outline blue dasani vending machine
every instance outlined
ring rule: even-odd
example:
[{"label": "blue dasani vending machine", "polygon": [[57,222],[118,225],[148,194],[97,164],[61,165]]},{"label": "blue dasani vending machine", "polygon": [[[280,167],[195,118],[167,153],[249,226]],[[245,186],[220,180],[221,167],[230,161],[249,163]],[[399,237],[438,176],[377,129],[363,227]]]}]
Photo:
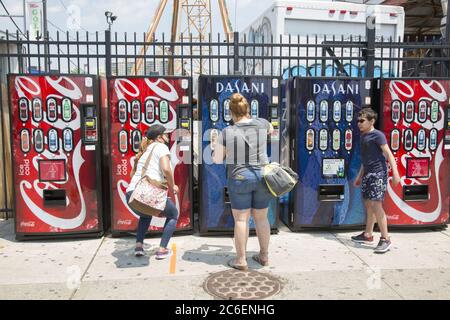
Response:
[{"label": "blue dasani vending machine", "polygon": [[333,227],[356,227],[365,224],[365,211],[360,189],[353,184],[361,166],[360,149],[360,134],[357,124],[357,115],[362,108],[372,106],[371,96],[373,81],[369,79],[359,79],[299,78],[289,79],[286,85],[286,104],[282,111],[281,136],[282,143],[281,152],[282,163],[289,166],[299,174],[299,181],[295,189],[290,193],[287,210],[282,210],[281,218],[292,231],[310,227],[328,228]]},{"label": "blue dasani vending machine", "polygon": [[[267,149],[270,161],[279,162],[279,136],[280,114],[280,81],[279,77],[253,76],[200,76],[199,81],[199,119],[200,123],[199,134],[199,184],[200,199],[199,216],[201,234],[232,232],[234,227],[234,223],[227,186],[226,169],[226,164],[214,164],[211,159],[212,151],[211,146],[213,141],[218,138],[221,131],[231,124],[230,97],[235,93],[240,93],[246,98],[250,106],[250,115],[255,118],[265,118],[272,124],[275,130],[268,140]],[[276,233],[278,222],[278,202],[275,197],[270,204],[268,216],[272,231]],[[254,230],[254,223],[251,218],[250,228]]]}]

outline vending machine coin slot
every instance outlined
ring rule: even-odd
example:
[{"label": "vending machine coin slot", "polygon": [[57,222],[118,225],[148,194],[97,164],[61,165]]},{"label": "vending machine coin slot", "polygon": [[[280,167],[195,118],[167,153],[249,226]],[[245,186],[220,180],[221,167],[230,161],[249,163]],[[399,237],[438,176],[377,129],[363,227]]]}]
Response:
[{"label": "vending machine coin slot", "polygon": [[391,105],[391,117],[392,121],[396,123],[400,121],[401,117],[401,102],[398,100],[394,100]]},{"label": "vending machine coin slot", "polygon": [[431,103],[430,120],[434,123],[438,122],[439,118],[439,102],[435,100],[434,99]]},{"label": "vending machine coin slot", "polygon": [[127,153],[128,151],[128,133],[124,130],[123,130],[119,132],[119,151],[122,153]]},{"label": "vending machine coin slot", "polygon": [[29,111],[28,100],[25,98],[20,98],[18,103],[19,105],[19,119],[23,122],[24,122],[28,121],[29,117]]},{"label": "vending machine coin slot", "polygon": [[229,122],[231,122],[232,119],[230,107],[230,99],[226,99],[223,103],[223,115],[224,121]]},{"label": "vending machine coin slot", "polygon": [[34,132],[34,139],[33,139],[35,151],[38,153],[42,153],[44,149],[44,134],[42,129],[36,129]]},{"label": "vending machine coin slot", "polygon": [[66,190],[60,189],[56,190],[43,190],[43,192],[44,206],[48,207],[57,206],[66,206]]},{"label": "vending machine coin slot", "polygon": [[254,120],[255,119],[259,117],[259,104],[258,100],[255,100],[255,99],[251,101],[250,112],[251,110],[251,116]]},{"label": "vending machine coin slot", "polygon": [[42,102],[40,98],[34,98],[32,104],[32,115],[33,119],[35,122],[39,122],[42,121],[43,117],[42,104]]},{"label": "vending machine coin slot", "polygon": [[88,145],[94,145],[98,142],[98,137],[97,112],[96,107],[97,106],[88,104],[83,104],[85,105],[81,105],[82,115],[82,122],[81,120],[82,128],[82,138],[83,144]]},{"label": "vending machine coin slot", "polygon": [[148,99],[145,103],[145,116],[146,122],[151,124],[152,123],[155,121],[155,101],[150,99]]},{"label": "vending machine coin slot", "polygon": [[55,122],[57,119],[57,103],[55,98],[48,98],[47,101],[47,120],[50,122]]},{"label": "vending machine coin slot", "polygon": [[344,199],[345,187],[344,185],[336,184],[332,184],[328,185],[319,185],[318,196],[318,200],[321,201],[343,201]]},{"label": "vending machine coin slot", "polygon": [[122,99],[118,101],[118,116],[119,122],[123,124],[126,123],[127,119],[128,111],[128,104],[126,100],[124,100]]},{"label": "vending machine coin slot", "polygon": [[138,124],[140,123],[141,119],[141,104],[139,100],[133,100],[131,104],[131,119],[133,123]]},{"label": "vending machine coin slot", "polygon": [[427,185],[411,185],[407,186],[403,186],[403,200],[406,201],[428,201],[429,199],[429,186]]},{"label": "vending machine coin slot", "polygon": [[315,113],[316,109],[315,102],[313,100],[309,100],[307,103],[307,120],[310,122],[314,122],[315,120]]},{"label": "vending machine coin slot", "polygon": [[62,101],[62,117],[63,121],[68,122],[70,122],[72,119],[72,103],[71,99],[66,97]]},{"label": "vending machine coin slot", "polygon": [[409,123],[411,123],[414,121],[415,115],[415,106],[414,102],[410,100],[406,102],[405,111],[405,121]]},{"label": "vending machine coin slot", "polygon": [[219,105],[217,100],[216,99],[212,99],[210,103],[209,109],[210,115],[210,120],[213,122],[217,122],[219,119]]},{"label": "vending machine coin slot", "polygon": [[192,116],[191,113],[191,109],[189,105],[180,105],[176,108],[178,109],[177,115],[178,113],[178,128],[184,129],[190,131],[191,131],[191,120]]},{"label": "vending machine coin slot", "polygon": [[47,136],[48,142],[48,147],[50,152],[54,153],[58,151],[59,149],[59,143],[58,134],[56,129],[50,129],[48,132],[48,138]]},{"label": "vending machine coin slot", "polygon": [[169,105],[168,101],[164,100],[161,100],[159,103],[159,109],[158,107],[159,115],[159,121],[162,123],[167,123],[169,120]]},{"label": "vending machine coin slot", "polygon": [[65,152],[71,152],[73,149],[73,130],[69,128],[67,128],[63,130],[63,148]]},{"label": "vending machine coin slot", "polygon": [[30,134],[28,130],[27,129],[23,129],[21,132],[20,137],[21,142],[20,147],[21,145],[21,151],[24,153],[28,153],[30,150]]},{"label": "vending machine coin slot", "polygon": [[320,103],[319,117],[321,122],[327,122],[328,120],[328,101],[326,100],[322,100]]},{"label": "vending machine coin slot", "polygon": [[341,120],[341,116],[342,106],[340,101],[335,101],[333,105],[333,120],[336,122],[340,122]]},{"label": "vending machine coin slot", "polygon": [[426,101],[425,100],[421,100],[420,102],[419,100],[418,120],[420,123],[424,123],[427,119],[427,112],[428,106]]}]

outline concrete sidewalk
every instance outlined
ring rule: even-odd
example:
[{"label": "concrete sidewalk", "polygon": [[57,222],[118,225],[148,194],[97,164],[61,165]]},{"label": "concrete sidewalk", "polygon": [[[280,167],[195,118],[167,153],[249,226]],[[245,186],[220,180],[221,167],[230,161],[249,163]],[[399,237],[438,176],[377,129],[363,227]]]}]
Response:
[{"label": "concrete sidewalk", "polygon": [[[147,257],[135,258],[133,254],[134,239],[105,237],[98,239],[19,242],[14,241],[13,220],[0,220],[0,299],[216,299],[203,290],[203,283],[210,274],[229,269],[225,263],[234,256],[233,238],[229,236],[223,237],[175,236],[170,243],[176,247],[176,259],[155,260],[154,252],[159,243],[159,238],[146,239]],[[282,291],[268,299],[450,299],[450,230],[434,231],[429,230],[392,232],[393,248],[383,256],[374,254],[372,248],[353,244],[349,239],[356,232],[324,232],[292,233],[283,225],[279,234],[271,236],[270,267],[261,268],[249,258],[249,268],[276,276],[282,283]],[[249,257],[258,251],[257,237],[251,237],[248,244]]]}]

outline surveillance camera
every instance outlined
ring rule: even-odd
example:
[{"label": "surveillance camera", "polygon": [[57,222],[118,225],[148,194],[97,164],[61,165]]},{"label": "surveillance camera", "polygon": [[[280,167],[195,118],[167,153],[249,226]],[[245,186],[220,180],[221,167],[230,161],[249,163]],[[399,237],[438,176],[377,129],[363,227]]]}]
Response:
[{"label": "surveillance camera", "polygon": [[112,16],[111,18],[111,22],[112,20],[114,22],[117,18],[117,16]]}]

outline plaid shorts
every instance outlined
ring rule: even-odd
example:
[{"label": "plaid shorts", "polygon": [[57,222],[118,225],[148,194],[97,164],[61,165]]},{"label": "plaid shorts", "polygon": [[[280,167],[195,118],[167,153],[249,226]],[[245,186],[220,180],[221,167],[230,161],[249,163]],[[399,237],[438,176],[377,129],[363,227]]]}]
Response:
[{"label": "plaid shorts", "polygon": [[361,188],[362,194],[364,199],[375,201],[383,201],[384,199],[387,186],[387,181],[388,177],[387,172],[384,171],[376,173],[369,173],[363,176],[361,184]]}]

